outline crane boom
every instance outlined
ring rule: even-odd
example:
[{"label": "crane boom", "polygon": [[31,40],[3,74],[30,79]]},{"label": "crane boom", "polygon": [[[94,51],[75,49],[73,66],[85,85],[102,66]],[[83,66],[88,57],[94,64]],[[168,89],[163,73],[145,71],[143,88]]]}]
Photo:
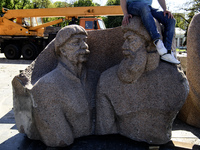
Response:
[{"label": "crane boom", "polygon": [[6,12],[4,16],[4,17],[8,19],[15,18],[34,17],[72,17],[72,16],[76,17],[85,16],[83,17],[90,16],[115,16],[124,15],[120,6],[92,6],[90,7],[73,7],[57,8],[53,8],[35,9],[25,9],[9,10],[5,11],[5,10],[2,12]]}]

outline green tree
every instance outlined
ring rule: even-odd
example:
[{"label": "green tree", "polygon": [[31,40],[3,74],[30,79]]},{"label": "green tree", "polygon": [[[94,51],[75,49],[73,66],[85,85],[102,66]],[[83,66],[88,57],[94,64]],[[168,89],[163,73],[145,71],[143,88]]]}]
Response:
[{"label": "green tree", "polygon": [[49,8],[53,7],[53,6],[50,0],[32,0],[32,7],[35,8]]},{"label": "green tree", "polygon": [[186,15],[183,13],[174,13],[173,15],[176,20],[176,25],[175,26],[180,28],[184,30],[186,30],[188,23],[188,21],[186,19]]},{"label": "green tree", "polygon": [[31,8],[31,4],[30,0],[20,0],[18,4],[18,9],[27,9]]},{"label": "green tree", "polygon": [[189,8],[185,8],[186,11],[188,11],[196,13],[200,12],[200,0],[191,0],[185,4],[187,4],[188,7],[189,5]]},{"label": "green tree", "polygon": [[31,4],[30,0],[13,0],[13,8],[11,9],[24,9],[31,8],[31,6],[30,8]]},{"label": "green tree", "polygon": [[95,2],[95,6],[102,6],[100,4],[96,3]]},{"label": "green tree", "polygon": [[94,4],[92,0],[79,0],[74,2],[74,7],[87,6],[96,6],[95,3]]},{"label": "green tree", "polygon": [[175,17],[177,19],[177,23],[176,26],[186,30],[186,31],[185,35],[186,39],[184,42],[184,45],[188,44],[186,43],[187,41],[187,33],[189,25],[191,21],[195,14],[198,14],[196,13],[200,12],[200,0],[190,0],[189,2],[185,3],[185,7],[186,6],[188,7],[183,9],[186,11],[186,16],[182,14],[176,14]]},{"label": "green tree", "polygon": [[19,4],[19,0],[13,0],[13,9],[17,9],[17,8]]},{"label": "green tree", "polygon": [[2,2],[0,4],[1,9],[3,7],[10,9],[12,9],[13,5],[13,4],[12,0],[2,0]]},{"label": "green tree", "polygon": [[[33,4],[34,3],[30,2],[30,0],[2,0],[2,2],[0,4],[0,14],[2,14],[2,7],[9,9],[24,9],[33,8]],[[39,0],[34,0],[37,1]]]},{"label": "green tree", "polygon": [[12,9],[13,8],[13,4],[12,0],[2,0],[1,4],[0,2],[0,7],[1,11],[0,9],[0,15],[3,15],[2,11],[2,7],[9,9]]},{"label": "green tree", "polygon": [[120,5],[120,0],[108,0],[106,3],[107,6],[114,5]]},{"label": "green tree", "polygon": [[68,4],[67,2],[57,1],[53,3],[54,7],[56,8],[67,7],[71,7],[72,4]]},{"label": "green tree", "polygon": [[[106,16],[108,17],[104,17],[103,20],[104,21],[107,28],[111,28],[121,26],[122,21],[123,17],[124,16]],[[112,5],[120,5],[120,0],[108,0],[106,4],[107,6]]]}]

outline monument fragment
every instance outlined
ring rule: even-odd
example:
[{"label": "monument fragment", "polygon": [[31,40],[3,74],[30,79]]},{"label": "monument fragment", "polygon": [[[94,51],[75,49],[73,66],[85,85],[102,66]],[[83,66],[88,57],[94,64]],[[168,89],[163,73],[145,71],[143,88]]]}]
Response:
[{"label": "monument fragment", "polygon": [[186,77],[180,72],[176,66],[165,62],[161,62],[156,49],[138,17],[134,17],[131,21],[132,27],[128,26],[123,28],[125,34],[124,38],[121,26],[112,29],[93,31],[89,31],[87,41],[89,48],[86,43],[86,38],[87,34],[82,27],[75,25],[66,27],[59,31],[57,36],[44,50],[30,66],[19,75],[13,79],[14,110],[17,128],[21,133],[25,133],[29,138],[43,141],[47,146],[56,147],[64,146],[72,144],[75,138],[97,134],[97,135],[120,134],[136,141],[144,141],[153,144],[162,144],[169,141],[171,133],[171,126],[174,119],[179,110],[182,106],[188,93],[188,85]]},{"label": "monument fragment", "polygon": [[200,55],[199,57],[200,51],[200,36],[199,38],[200,32],[199,28],[200,24],[200,13],[197,13],[193,18],[189,26],[187,38],[187,75],[186,73],[189,83],[190,91],[185,104],[184,105],[179,114],[179,118],[185,122],[193,126],[200,128],[200,81],[199,76],[200,78],[200,65],[199,67],[200,61]]}]

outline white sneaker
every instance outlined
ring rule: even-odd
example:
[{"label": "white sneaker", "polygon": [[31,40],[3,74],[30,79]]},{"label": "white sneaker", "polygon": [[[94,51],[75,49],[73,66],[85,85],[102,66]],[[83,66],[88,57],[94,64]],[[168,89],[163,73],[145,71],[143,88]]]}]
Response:
[{"label": "white sneaker", "polygon": [[165,47],[162,41],[162,40],[159,39],[156,44],[155,43],[154,41],[154,43],[160,56],[161,56],[161,59],[168,62],[175,64],[180,64],[180,60],[179,62],[174,56],[173,52],[171,51],[169,54],[168,51]]},{"label": "white sneaker", "polygon": [[180,60],[179,62],[172,54],[168,53],[167,53],[161,56],[162,61],[163,60],[174,64],[180,64]]},{"label": "white sneaker", "polygon": [[172,49],[171,51],[171,55],[176,59],[177,59],[176,55],[173,51]]},{"label": "white sneaker", "polygon": [[167,53],[167,50],[164,45],[162,41],[162,40],[159,39],[155,45],[155,41],[154,43],[159,54],[159,55],[163,56],[162,55]]}]

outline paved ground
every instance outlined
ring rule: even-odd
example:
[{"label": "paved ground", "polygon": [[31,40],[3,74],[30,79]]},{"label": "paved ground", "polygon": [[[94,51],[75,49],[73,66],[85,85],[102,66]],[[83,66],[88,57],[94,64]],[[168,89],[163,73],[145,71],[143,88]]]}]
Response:
[{"label": "paved ground", "polygon": [[[13,108],[12,95],[12,89],[11,82],[14,76],[18,74],[19,74],[19,70],[22,70],[26,68],[31,62],[32,61],[18,60],[7,60],[4,56],[3,54],[0,54],[0,98],[0,141],[1,147],[0,145],[0,150],[2,149],[3,150],[4,148],[7,149],[6,147],[2,148],[2,143],[16,136],[19,136],[18,132],[15,126],[14,114],[12,108]],[[13,143],[11,144],[15,145],[18,143]]]},{"label": "paved ground", "polygon": [[[75,141],[75,142],[72,146],[65,148],[53,148],[47,147],[41,142],[28,139],[25,135],[18,132],[15,125],[14,114],[13,112],[12,91],[11,81],[15,75],[19,74],[19,70],[25,69],[32,61],[21,60],[23,59],[15,60],[7,60],[2,53],[0,55],[0,114],[0,150],[35,150],[42,149],[40,150],[49,149],[61,149],[80,150],[85,149],[89,150],[98,149],[109,149],[107,150],[114,149],[159,149],[159,146],[150,146],[143,143],[134,142],[127,139],[123,137],[117,136],[106,136],[98,137],[90,136],[85,138],[81,138]],[[192,149],[193,145],[199,145],[200,145],[200,129],[195,128],[188,125],[184,123],[177,119],[176,119],[173,126],[172,137],[173,143],[171,142],[164,146],[160,146],[160,150],[163,149],[167,150],[176,149],[184,149],[179,147],[185,147],[185,149]],[[200,149],[200,147],[196,146],[196,149]]]}]

